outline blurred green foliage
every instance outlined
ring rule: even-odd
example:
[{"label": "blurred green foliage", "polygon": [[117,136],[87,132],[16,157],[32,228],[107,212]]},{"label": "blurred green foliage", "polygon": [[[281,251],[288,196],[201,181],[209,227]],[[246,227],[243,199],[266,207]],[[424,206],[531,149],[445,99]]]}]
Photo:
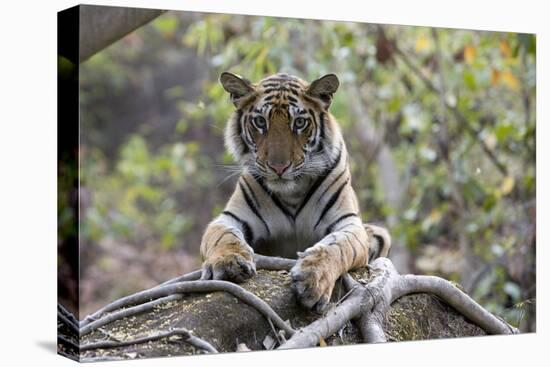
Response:
[{"label": "blurred green foliage", "polygon": [[[81,68],[82,127],[81,184],[93,194],[83,222],[83,234],[91,247],[107,239],[141,248],[149,246],[169,254],[183,251],[196,256],[203,227],[220,210],[231,192],[237,172],[223,146],[223,127],[233,108],[217,80],[219,73],[228,69],[253,81],[282,70],[310,81],[329,71],[338,74],[342,84],[330,109],[340,123],[350,151],[354,183],[366,221],[377,221],[388,225],[396,246],[406,252],[406,263],[411,271],[439,274],[468,285],[467,290],[487,308],[526,330],[534,330],[535,267],[535,62],[536,44],[534,35],[403,26],[379,26],[369,24],[212,14],[168,12],[90,59]],[[380,153],[385,148],[390,154],[391,165],[381,164]],[[399,192],[392,199],[387,187],[397,187]],[[361,132],[379,137],[367,141]]]},{"label": "blurred green foliage", "polygon": [[193,156],[197,153],[196,145],[177,143],[170,146],[165,146],[156,153],[150,152],[145,140],[140,135],[132,135],[121,149],[119,158],[113,172],[106,172],[105,159],[98,150],[93,152],[82,167],[81,180],[90,183],[96,193],[93,204],[87,212],[86,224],[83,228],[83,235],[93,241],[100,241],[104,235],[111,235],[124,241],[134,243],[156,241],[162,249],[169,249],[176,243],[176,239],[190,226],[191,218],[184,215],[176,200],[176,194],[186,182],[187,177],[193,174],[196,169]]}]

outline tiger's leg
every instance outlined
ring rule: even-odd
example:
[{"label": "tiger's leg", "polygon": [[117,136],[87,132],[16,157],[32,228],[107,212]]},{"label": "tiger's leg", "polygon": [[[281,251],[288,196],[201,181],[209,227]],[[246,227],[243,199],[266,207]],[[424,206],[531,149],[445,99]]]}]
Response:
[{"label": "tiger's leg", "polygon": [[204,261],[202,267],[202,274],[201,279],[208,279],[227,280],[235,282],[242,282],[257,273],[253,259],[253,250],[246,242],[243,234],[240,228],[223,215],[217,219],[209,224],[203,236],[201,243],[200,252]]},{"label": "tiger's leg", "polygon": [[369,245],[374,241],[374,237],[369,235],[358,216],[353,216],[343,221],[337,226],[319,242],[299,255],[297,263],[291,270],[291,275],[295,292],[300,303],[307,308],[313,308],[317,311],[322,311],[329,303],[333,288],[337,279],[349,270],[365,266],[368,262],[369,254]]},{"label": "tiger's leg", "polygon": [[368,236],[374,239],[370,241],[369,250],[369,262],[379,257],[388,257],[391,247],[391,238],[389,232],[383,227],[371,224],[365,223],[364,222],[364,226],[367,232]]}]

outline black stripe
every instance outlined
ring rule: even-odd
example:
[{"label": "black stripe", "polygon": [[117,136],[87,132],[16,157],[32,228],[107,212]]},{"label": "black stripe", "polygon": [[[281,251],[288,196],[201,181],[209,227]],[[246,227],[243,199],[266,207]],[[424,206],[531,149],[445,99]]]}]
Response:
[{"label": "black stripe", "polygon": [[259,202],[255,194],[248,181],[245,177],[244,175],[242,176],[241,176],[248,190],[251,194],[254,201],[258,208],[260,208],[261,207]]},{"label": "black stripe", "polygon": [[319,143],[317,147],[316,152],[321,152],[324,148],[324,140],[326,136],[325,131],[325,126],[324,113],[321,113],[319,117],[319,124],[318,122],[319,130]]},{"label": "black stripe", "polygon": [[334,205],[338,199],[345,186],[349,183],[349,177],[338,189],[331,197],[323,209],[319,218],[317,222],[314,227],[314,229],[318,226],[326,214]]},{"label": "black stripe", "polygon": [[335,242],[330,245],[336,245],[338,248],[340,252],[340,259],[343,265],[344,263],[345,265],[345,262],[343,250],[338,242]]},{"label": "black stripe", "polygon": [[254,128],[255,127],[251,124],[247,124],[249,125],[245,126],[245,130],[243,136],[244,134],[244,139],[247,144],[247,146],[251,146],[254,147],[255,145],[254,141],[252,139],[252,135],[250,131],[250,128]]},{"label": "black stripe", "polygon": [[299,93],[297,89],[290,87],[289,87],[287,91],[288,91],[296,96],[299,96]]},{"label": "black stripe", "polygon": [[330,188],[333,187],[342,176],[347,171],[347,167],[344,167],[343,171],[339,174],[323,192],[319,197],[317,203],[321,200]]},{"label": "black stripe", "polygon": [[[375,237],[377,247],[377,251],[375,253],[373,249],[373,253],[376,256],[373,256],[371,258],[371,252],[369,247],[369,262],[372,258],[373,259],[380,257],[380,254],[385,245],[385,241],[383,237],[376,234],[373,234],[374,239]],[[389,251],[388,254],[387,256],[389,256]]]},{"label": "black stripe", "polygon": [[242,192],[246,202],[248,206],[251,210],[261,221],[264,225],[269,236],[270,236],[270,231],[268,225],[259,212],[257,207],[254,204],[251,198],[241,183],[242,182],[239,182],[239,186]]},{"label": "black stripe", "polygon": [[242,129],[241,120],[243,113],[242,109],[240,109],[236,111],[237,115],[236,120],[237,121],[238,135],[241,136],[242,134]]},{"label": "black stripe", "polygon": [[280,201],[277,196],[273,195],[267,187],[264,181],[263,182],[263,178],[254,176],[253,177],[258,183],[262,188],[267,195],[271,198],[274,203],[287,217],[291,222],[294,222],[295,218],[295,217]]},{"label": "black stripe", "polygon": [[[341,232],[345,233],[350,234],[355,237],[356,241],[357,240],[361,245],[362,243],[355,233],[351,231],[345,231],[341,229],[340,232]],[[348,226],[349,226],[349,224],[343,227],[344,228]]]},{"label": "black stripe", "polygon": [[312,97],[306,93],[305,92],[302,96],[303,99],[308,102],[314,105],[319,109],[324,109],[324,105],[320,103],[320,101],[316,98]]},{"label": "black stripe", "polygon": [[219,237],[212,246],[211,248],[213,248],[217,247],[217,246],[223,237],[224,237],[228,234],[230,234],[234,236],[233,232],[230,231],[232,230],[227,230],[221,235]]},{"label": "black stripe", "polygon": [[385,243],[384,237],[381,236],[376,234],[373,234],[373,236],[377,241],[379,245],[381,248],[384,247]]},{"label": "black stripe", "polygon": [[359,216],[355,213],[348,213],[341,216],[329,225],[327,228],[325,235],[327,235],[330,233],[332,233],[334,228],[337,224],[345,219],[353,216],[357,217]]},{"label": "black stripe", "polygon": [[341,148],[336,159],[330,167],[318,177],[311,187],[300,206],[295,215],[296,218],[301,211],[306,205],[316,191],[322,184],[330,174],[336,167],[340,161],[342,150]]},{"label": "black stripe", "polygon": [[267,94],[277,91],[283,91],[288,92],[289,90],[284,86],[280,86],[276,88],[268,88],[264,90],[264,93]]},{"label": "black stripe", "polygon": [[346,235],[346,239],[347,243],[351,246],[353,252],[353,256],[351,264],[352,266],[355,261],[357,256],[357,253],[355,247],[352,242],[351,242],[347,236]]},{"label": "black stripe", "polygon": [[289,95],[288,97],[287,95],[287,99],[292,102],[297,103],[298,101],[297,99]]},{"label": "black stripe", "polygon": [[243,121],[242,123],[243,117],[243,111],[244,110],[240,109],[236,111],[237,113],[236,121],[237,125],[237,129],[238,135],[242,141],[244,150],[243,148],[243,154],[246,154],[250,152],[249,145],[247,141],[243,135]]},{"label": "black stripe", "polygon": [[325,114],[321,112],[320,117],[320,137],[321,140],[325,139]]},{"label": "black stripe", "polygon": [[230,211],[223,211],[222,214],[225,215],[232,217],[235,220],[243,227],[243,234],[247,243],[250,244],[254,237],[254,235],[250,226],[247,222],[241,219]]},{"label": "black stripe", "polygon": [[[315,127],[315,133],[314,135],[312,131],[312,135],[314,138],[311,145],[310,143],[310,147],[315,147],[317,144],[318,138],[321,143],[318,147],[317,151],[319,152],[322,151],[318,148],[323,146],[322,145],[322,141],[320,138],[320,127],[318,122],[312,109],[308,109],[308,111],[304,110],[300,113],[310,112],[309,113],[313,122],[313,126]],[[317,135],[318,130],[319,132],[319,138]]]}]

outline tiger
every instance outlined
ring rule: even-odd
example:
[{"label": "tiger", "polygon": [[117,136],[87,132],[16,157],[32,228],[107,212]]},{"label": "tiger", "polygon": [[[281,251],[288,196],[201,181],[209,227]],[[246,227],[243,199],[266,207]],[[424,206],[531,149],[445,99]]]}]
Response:
[{"label": "tiger", "polygon": [[334,286],[339,277],[350,270],[366,266],[371,258],[387,256],[391,245],[390,235],[385,228],[362,223],[357,197],[352,187],[347,148],[337,121],[329,111],[333,97],[340,84],[336,74],[328,74],[310,83],[290,74],[278,73],[267,77],[256,83],[230,72],[223,72],[218,80],[229,95],[235,109],[226,124],[224,138],[226,148],[242,170],[234,191],[222,212],[206,228],[201,240],[200,253],[202,258],[201,279],[227,280],[239,283],[255,275],[256,271],[253,255],[258,254],[298,258],[290,272],[292,288],[300,305],[323,313],[329,303]]}]

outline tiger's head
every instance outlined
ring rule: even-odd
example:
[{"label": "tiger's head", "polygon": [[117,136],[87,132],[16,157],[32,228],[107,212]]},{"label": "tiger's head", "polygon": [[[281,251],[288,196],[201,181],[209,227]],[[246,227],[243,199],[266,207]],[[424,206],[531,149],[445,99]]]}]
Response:
[{"label": "tiger's head", "polygon": [[223,87],[230,95],[236,110],[230,119],[226,128],[225,139],[226,146],[237,162],[243,165],[254,176],[262,178],[271,191],[276,192],[289,193],[298,186],[303,179],[321,175],[333,164],[340,149],[337,145],[340,132],[328,110],[333,96],[340,84],[335,74],[326,75],[310,83],[304,81],[294,76],[280,73],[266,78],[257,83],[253,83],[235,74],[225,72],[220,75],[220,81]]}]

